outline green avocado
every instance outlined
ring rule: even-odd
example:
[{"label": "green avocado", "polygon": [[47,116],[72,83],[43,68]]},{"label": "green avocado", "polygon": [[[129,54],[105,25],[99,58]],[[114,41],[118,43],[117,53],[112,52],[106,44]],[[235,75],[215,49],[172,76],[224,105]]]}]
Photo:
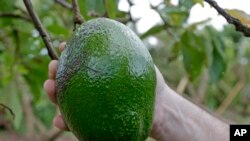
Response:
[{"label": "green avocado", "polygon": [[84,23],[74,32],[71,38],[67,43],[66,47],[60,56],[56,78],[56,87],[58,104],[62,115],[69,128],[80,141],[145,141],[149,134],[151,128],[154,109],[156,82],[156,75],[153,61],[147,49],[135,33],[124,25],[116,21],[104,18],[97,18]]}]

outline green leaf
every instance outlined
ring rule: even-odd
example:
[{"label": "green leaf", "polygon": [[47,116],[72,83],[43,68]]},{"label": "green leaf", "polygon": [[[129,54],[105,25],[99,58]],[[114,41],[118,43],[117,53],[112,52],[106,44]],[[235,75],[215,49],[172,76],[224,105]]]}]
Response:
[{"label": "green leaf", "polygon": [[[8,106],[12,110],[15,115],[15,119],[13,120],[11,119],[16,130],[17,128],[19,131],[22,126],[23,114],[23,110],[20,97],[20,92],[21,91],[17,90],[17,85],[16,87],[15,83],[13,79],[12,81],[10,81],[7,86],[3,88],[3,91],[0,96],[0,103],[3,103]],[[16,89],[13,89],[14,88]]]},{"label": "green leaf", "polygon": [[46,28],[50,31],[48,32],[51,32],[56,35],[58,36],[58,34],[65,35],[69,35],[69,30],[64,27],[54,24],[52,24]]},{"label": "green leaf", "polygon": [[32,76],[26,75],[24,76],[26,77],[24,77],[26,81],[26,82],[29,86],[32,94],[34,98],[35,103],[36,102],[40,99],[41,93],[41,87],[40,83],[36,82],[37,81],[33,79]]},{"label": "green leaf", "polygon": [[209,68],[209,72],[211,80],[212,83],[215,84],[222,78],[225,73],[227,65],[226,61],[225,60],[225,55],[223,47],[224,47],[224,44],[219,36],[217,34],[217,38],[213,38],[212,42],[213,48],[213,60],[211,66]]},{"label": "green leaf", "polygon": [[106,10],[109,18],[115,19],[116,18],[117,6],[117,0],[104,0]]},{"label": "green leaf", "polygon": [[187,10],[187,9],[191,9],[196,2],[194,1],[196,0],[179,0],[179,7],[184,8]]},{"label": "green leaf", "polygon": [[47,128],[51,128],[52,126],[51,122],[56,113],[56,109],[54,105],[49,101],[48,101],[46,96],[44,93],[41,97],[41,101],[40,99],[34,106],[34,113],[39,120],[41,120],[41,121]]},{"label": "green leaf", "polygon": [[188,18],[189,14],[189,11],[188,10],[184,8],[174,7],[165,7],[161,9],[160,8],[159,13],[164,18],[164,22],[165,21],[169,24],[173,26],[180,26],[184,23],[185,23]]},{"label": "green leaf", "polygon": [[250,27],[250,15],[245,12],[241,10],[235,9],[225,9],[225,11],[234,17],[238,19],[244,24]]},{"label": "green leaf", "polygon": [[151,35],[152,35],[156,34],[165,29],[165,26],[163,25],[159,25],[155,26],[150,29],[141,35],[140,38],[143,39]]},{"label": "green leaf", "polygon": [[78,1],[81,13],[83,16],[85,20],[89,20],[90,18],[88,15],[88,11],[87,4],[86,0],[81,0],[79,1]]},{"label": "green leaf", "polygon": [[13,12],[14,10],[14,6],[15,0],[0,0],[0,4],[1,8],[0,7],[0,12]]},{"label": "green leaf", "polygon": [[183,60],[184,66],[191,80],[193,80],[199,76],[202,70],[205,59],[204,51],[202,46],[204,45],[196,43],[199,42],[201,43],[203,40],[203,38],[201,38],[193,33],[192,31],[186,31],[183,35],[180,42],[181,52],[183,56]]},{"label": "green leaf", "polygon": [[193,1],[199,4],[203,7],[204,7],[204,1],[202,0],[195,0]]},{"label": "green leaf", "polygon": [[100,3],[100,0],[87,0],[87,11],[90,12],[95,12],[96,14],[103,15],[105,12],[105,7],[103,2],[101,1]]},{"label": "green leaf", "polygon": [[31,92],[34,98],[35,103],[36,102],[40,99],[41,95],[42,87],[44,80],[48,79],[47,78],[47,65],[49,61],[47,56],[42,56],[36,55],[32,60],[28,59],[24,61],[23,60],[23,65],[25,68],[30,73],[23,75],[27,84],[29,85]]},{"label": "green leaf", "polygon": [[221,79],[225,72],[226,68],[226,63],[222,57],[218,52],[217,49],[214,49],[213,52],[213,61],[211,66],[209,70],[211,81],[211,82],[215,84]]},{"label": "green leaf", "polygon": [[116,13],[116,17],[119,18],[127,18],[125,17],[129,14],[127,12],[121,11],[117,11]]}]

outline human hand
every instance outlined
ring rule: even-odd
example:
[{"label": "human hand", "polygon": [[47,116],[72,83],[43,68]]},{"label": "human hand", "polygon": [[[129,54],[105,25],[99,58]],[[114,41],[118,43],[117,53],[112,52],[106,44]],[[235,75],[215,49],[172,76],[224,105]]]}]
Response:
[{"label": "human hand", "polygon": [[[55,104],[57,104],[56,95],[55,81],[57,68],[58,62],[57,60],[52,60],[49,64],[49,68],[48,73],[49,79],[47,79],[44,83],[44,88],[50,100],[51,101]],[[156,66],[156,71],[157,79],[156,96],[155,109],[154,120],[152,128],[151,136],[154,136],[155,132],[154,131],[155,128],[157,128],[157,124],[154,124],[161,120],[161,110],[160,105],[162,104],[157,103],[161,100],[162,101],[160,97],[161,92],[165,86],[165,83],[163,78],[160,72]],[[62,130],[69,130],[61,115],[56,115],[53,121],[54,126]],[[64,42],[59,45],[59,51],[61,52],[65,47],[66,43]]]},{"label": "human hand", "polygon": [[[46,92],[50,101],[57,105],[56,91],[55,84],[56,73],[58,64],[58,60],[53,60],[49,63],[48,70],[48,77],[49,77],[44,83],[44,89]],[[56,127],[62,130],[68,131],[69,130],[61,115],[56,115],[54,118],[53,123]],[[65,48],[66,42],[64,42],[59,45],[59,50],[61,53],[64,48]]]}]

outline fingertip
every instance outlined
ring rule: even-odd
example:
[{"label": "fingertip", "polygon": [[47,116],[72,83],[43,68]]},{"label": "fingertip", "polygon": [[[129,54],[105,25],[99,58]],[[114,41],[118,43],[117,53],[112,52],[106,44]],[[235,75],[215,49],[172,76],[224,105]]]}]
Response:
[{"label": "fingertip", "polygon": [[50,79],[55,79],[56,75],[57,68],[58,62],[57,60],[52,60],[49,64],[48,68],[49,66],[49,70],[48,74]]},{"label": "fingertip", "polygon": [[55,80],[51,79],[49,79],[45,81],[44,84],[44,89],[46,92],[49,98],[52,102],[56,104],[57,103],[56,96]]},{"label": "fingertip", "polygon": [[66,42],[62,42],[59,46],[59,50],[61,53],[64,49],[66,45]]},{"label": "fingertip", "polygon": [[69,130],[65,122],[64,121],[62,116],[60,115],[58,115],[54,118],[53,123],[53,124],[58,128],[62,130],[69,131]]}]

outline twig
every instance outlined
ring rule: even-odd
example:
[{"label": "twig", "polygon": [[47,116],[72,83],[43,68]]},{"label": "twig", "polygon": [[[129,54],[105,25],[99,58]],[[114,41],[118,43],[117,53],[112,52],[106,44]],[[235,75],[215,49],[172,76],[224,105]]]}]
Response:
[{"label": "twig", "polygon": [[198,102],[201,103],[203,103],[205,99],[206,95],[206,91],[208,86],[209,76],[208,71],[205,71],[202,76],[201,81],[200,79],[200,84],[199,84],[197,92],[198,94],[197,98],[196,96]]},{"label": "twig", "polygon": [[76,28],[77,23],[79,25],[83,23],[84,21],[84,19],[80,12],[79,5],[78,6],[78,1],[76,0],[72,0],[73,13],[74,13],[73,17],[74,25],[74,29],[73,30],[77,29]]},{"label": "twig", "polygon": [[20,53],[19,55],[20,51],[20,37],[18,29],[14,28],[13,29],[13,35],[15,42],[15,47],[16,45],[14,55],[14,60],[10,68],[11,70],[12,75],[14,75],[14,69],[13,69],[16,64],[18,64],[19,60],[19,58],[18,60]]},{"label": "twig", "polygon": [[19,15],[11,13],[0,13],[0,17],[3,18],[12,18],[21,19],[26,21],[31,22],[31,19],[28,17],[21,15]]},{"label": "twig", "polygon": [[32,5],[30,1],[31,0],[23,0],[27,10],[30,16],[33,21],[34,25],[38,31],[43,40],[48,51],[48,53],[51,59],[56,60],[58,59],[58,57],[56,53],[53,49],[52,42],[51,44],[51,39],[47,31],[46,30],[43,26],[39,18],[33,9]]},{"label": "twig", "polygon": [[159,10],[158,7],[159,9],[159,5],[160,7],[163,3],[164,4],[164,2],[162,3],[160,3],[156,6],[153,6],[151,2],[150,5],[151,9],[155,10],[158,14],[162,20],[164,24],[164,25],[166,28],[168,27],[172,27],[174,26],[169,23],[168,22],[163,16]]},{"label": "twig", "polygon": [[68,9],[72,9],[72,5],[66,1],[64,0],[54,0],[55,2]]},{"label": "twig", "polygon": [[[57,139],[63,132],[62,130],[58,130],[57,128],[52,128],[45,134],[47,135],[46,140],[47,141],[53,141]],[[59,108],[56,108],[56,115],[60,114],[60,112]]]},{"label": "twig", "polygon": [[48,141],[55,141],[58,137],[64,133],[64,131],[60,130],[55,131],[52,135],[50,135],[47,140]]},{"label": "twig", "polygon": [[17,90],[21,92],[22,94],[23,95],[19,95],[21,99],[21,105],[23,110],[24,118],[25,116],[25,121],[26,131],[27,131],[25,136],[29,138],[32,138],[30,137],[34,134],[34,130],[35,128],[34,121],[37,119],[34,116],[33,111],[31,107],[31,100],[29,96],[26,94],[28,93],[27,90],[27,86],[22,82],[22,78],[21,78],[20,74],[16,74],[15,79],[15,84],[17,88]]},{"label": "twig", "polygon": [[161,2],[155,6],[150,2],[150,0],[149,1],[151,9],[159,9],[157,8],[166,2],[163,1]]},{"label": "twig", "polygon": [[224,92],[225,93],[230,93],[231,91],[231,86],[228,85],[225,81],[221,80],[219,83],[218,88]]},{"label": "twig", "polygon": [[18,59],[20,51],[20,37],[19,30],[15,28],[13,28],[13,32],[15,40],[16,46],[15,51],[14,55],[15,53],[14,58],[14,62],[18,62],[19,60]]},{"label": "twig", "polygon": [[176,91],[180,94],[182,94],[185,90],[189,81],[187,76],[183,76],[185,77],[182,77],[177,87]]},{"label": "twig", "polygon": [[14,121],[15,118],[15,115],[11,108],[10,108],[4,104],[2,103],[0,103],[0,106],[3,107],[3,108],[8,110],[12,116]]},{"label": "twig", "polygon": [[32,99],[28,96],[31,95],[28,87],[24,80],[21,76],[21,75],[17,73],[15,79],[15,84],[17,88],[18,91],[20,91],[20,93],[18,93],[23,95],[18,95],[21,99],[21,104],[23,111],[25,121],[26,131],[27,131],[25,136],[29,138],[33,138],[32,137],[37,130],[34,129],[38,129],[38,130],[41,134],[42,135],[46,135],[47,131],[46,128],[36,116],[32,108]]},{"label": "twig", "polygon": [[[193,99],[198,95],[192,83],[189,83],[187,86],[187,90],[190,95],[191,98]],[[196,103],[198,102],[196,101],[195,101]]]},{"label": "twig", "polygon": [[172,25],[167,21],[159,10],[159,7],[163,4],[165,3],[163,2],[159,3],[158,5],[154,6],[153,6],[151,2],[150,5],[151,9],[155,10],[155,12],[157,12],[163,22],[163,26],[165,26],[165,29],[167,33],[168,34],[174,38],[174,39],[179,40],[179,36],[178,38],[170,28],[171,27],[175,27]]},{"label": "twig", "polygon": [[217,12],[223,16],[227,21],[229,23],[234,25],[237,31],[242,32],[246,37],[250,37],[250,28],[243,24],[242,24],[240,20],[234,17],[233,17],[226,12],[225,11],[225,10],[220,7],[214,0],[204,0],[217,10]]},{"label": "twig", "polygon": [[[22,101],[22,106],[24,114],[26,126],[26,131],[27,129],[26,135],[27,137],[31,137],[34,133],[35,125],[34,125],[36,118],[34,117],[33,110],[32,110],[30,102],[31,102],[29,97],[28,97],[26,93],[23,93],[21,101]],[[18,83],[17,81],[16,83]]]},{"label": "twig", "polygon": [[243,81],[239,81],[236,85],[232,90],[231,92],[222,103],[216,111],[217,114],[222,114],[224,112],[234,99],[241,90],[243,88],[244,84],[244,83]]},{"label": "twig", "polygon": [[133,3],[131,0],[128,0],[129,8],[128,15],[129,13],[129,20],[133,22],[134,24],[135,22],[133,20],[131,12],[131,9],[134,4]]}]

